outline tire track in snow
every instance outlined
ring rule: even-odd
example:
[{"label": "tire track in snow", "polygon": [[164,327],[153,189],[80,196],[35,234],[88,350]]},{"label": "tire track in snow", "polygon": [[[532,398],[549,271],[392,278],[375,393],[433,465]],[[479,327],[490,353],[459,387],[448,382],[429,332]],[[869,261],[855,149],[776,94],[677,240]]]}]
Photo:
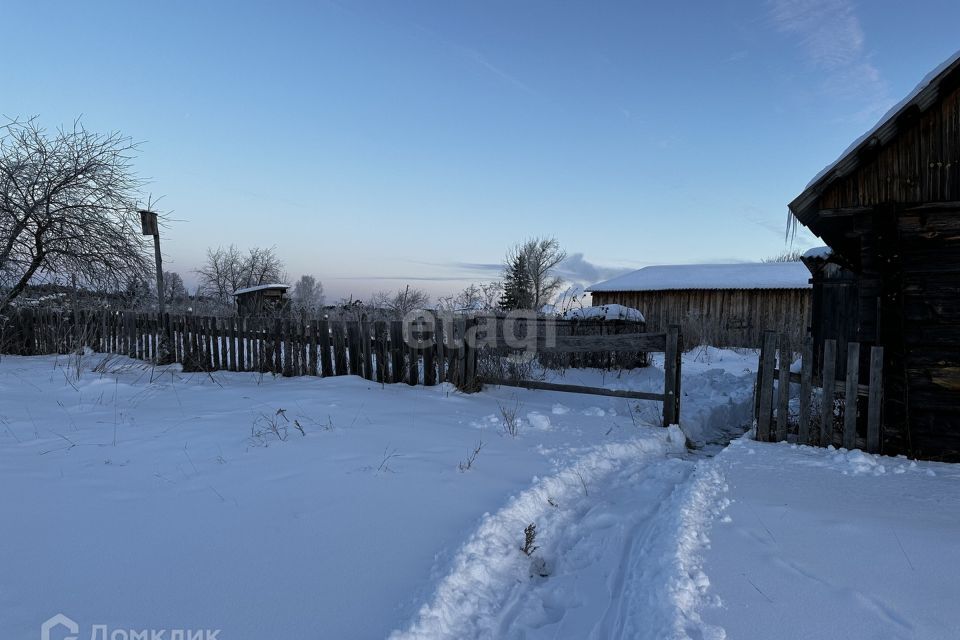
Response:
[{"label": "tire track in snow", "polygon": [[723,495],[728,488],[717,465],[712,459],[700,459],[686,482],[677,484],[668,499],[647,524],[642,538],[636,540],[626,573],[627,578],[620,592],[616,609],[612,609],[597,628],[596,638],[662,638],[718,640],[725,638],[724,629],[705,624],[699,614],[701,607],[720,604],[717,599],[708,597],[709,580],[702,569],[702,552],[709,543],[708,533],[715,518],[725,509],[729,502]]},{"label": "tire track in snow", "polygon": [[[684,637],[682,630],[700,623],[695,611],[707,583],[695,560],[706,515],[716,508],[716,493],[695,463],[675,456],[683,452],[684,436],[674,427],[625,443],[600,445],[553,476],[536,480],[533,486],[510,500],[497,514],[486,514],[478,528],[456,554],[449,572],[441,579],[430,602],[424,605],[406,631],[395,631],[390,638],[609,637]],[[519,551],[524,526],[536,522],[540,549],[535,555],[547,564],[550,575],[542,579],[531,567],[531,560]],[[684,525],[693,529],[688,536],[679,531]]]}]

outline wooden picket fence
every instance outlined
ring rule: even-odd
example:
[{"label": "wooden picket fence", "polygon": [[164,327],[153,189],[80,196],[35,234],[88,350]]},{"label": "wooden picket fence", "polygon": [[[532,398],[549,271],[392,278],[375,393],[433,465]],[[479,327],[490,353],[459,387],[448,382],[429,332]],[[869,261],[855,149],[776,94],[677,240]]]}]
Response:
[{"label": "wooden picket fence", "polygon": [[443,323],[404,326],[401,321],[336,321],[271,317],[215,317],[108,311],[81,311],[75,314],[54,311],[21,309],[5,320],[0,335],[0,352],[27,355],[70,353],[82,347],[148,361],[182,364],[185,371],[253,371],[288,376],[329,376],[356,375],[382,383],[402,382],[430,386],[449,381],[464,390],[475,390],[473,348],[463,339],[471,321],[461,317],[444,329]]},{"label": "wooden picket fence", "polygon": [[[793,440],[801,444],[825,446],[834,445],[849,449],[860,448],[872,453],[879,453],[881,446],[881,421],[883,382],[883,347],[871,346],[868,363],[861,363],[862,348],[860,343],[848,343],[845,380],[836,380],[838,354],[836,340],[824,340],[820,371],[814,372],[813,342],[810,336],[805,337],[801,350],[801,369],[799,373],[790,371],[794,353],[786,335],[769,331],[764,334],[755,393],[754,415],[756,422],[756,439],[762,441],[782,441]],[[799,409],[796,422],[791,422],[789,408],[791,384],[799,384]],[[817,388],[821,390],[819,410],[814,416],[813,392]],[[865,370],[869,384],[861,384],[860,377]],[[843,421],[838,426],[836,412],[840,407]]]}]

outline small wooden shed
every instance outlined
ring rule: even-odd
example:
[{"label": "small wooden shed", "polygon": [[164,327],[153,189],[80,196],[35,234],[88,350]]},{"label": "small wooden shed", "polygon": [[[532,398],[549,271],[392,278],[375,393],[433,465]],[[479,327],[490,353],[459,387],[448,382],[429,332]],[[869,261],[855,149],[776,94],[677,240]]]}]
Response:
[{"label": "small wooden shed", "polygon": [[236,301],[238,316],[249,316],[272,315],[285,312],[290,304],[285,292],[291,287],[285,284],[263,284],[239,289],[233,292]]},{"label": "small wooden shed", "polygon": [[664,331],[671,324],[681,324],[686,345],[702,343],[723,347],[760,347],[764,330],[773,329],[788,333],[796,345],[807,331],[810,302],[810,274],[801,262],[778,263],[706,264],[650,266],[589,287],[593,305],[619,304],[641,310],[650,332]]},{"label": "small wooden shed", "polygon": [[960,51],[930,73],[917,88],[815,178],[789,206],[796,221],[806,226],[829,246],[829,251],[805,257],[814,277],[813,333],[818,350],[825,338],[884,346],[884,393],[881,442],[882,453],[960,461]]}]

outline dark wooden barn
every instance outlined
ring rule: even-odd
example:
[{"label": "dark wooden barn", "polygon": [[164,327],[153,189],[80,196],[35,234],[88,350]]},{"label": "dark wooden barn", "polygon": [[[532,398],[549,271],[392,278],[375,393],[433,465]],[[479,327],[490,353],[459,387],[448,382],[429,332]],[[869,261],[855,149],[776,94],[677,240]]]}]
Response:
[{"label": "dark wooden barn", "polygon": [[801,262],[787,263],[765,263],[650,266],[589,287],[593,305],[619,304],[641,310],[649,331],[664,331],[671,324],[680,324],[686,345],[705,344],[722,347],[760,347],[764,329],[773,329],[790,334],[793,344],[798,344],[807,331],[810,301],[810,274]]},{"label": "dark wooden barn", "polygon": [[289,304],[289,300],[286,295],[289,285],[283,284],[264,284],[235,290],[233,294],[236,302],[238,315],[243,316],[250,316],[273,315],[287,311]]},{"label": "dark wooden barn", "polygon": [[848,149],[841,158],[818,175],[789,206],[795,219],[825,241],[831,251],[810,253],[805,259],[814,276],[812,330],[818,353],[824,339],[884,346],[884,392],[881,445],[883,453],[959,461],[960,457],[960,53],[929,74],[912,94],[887,114],[880,123]]}]

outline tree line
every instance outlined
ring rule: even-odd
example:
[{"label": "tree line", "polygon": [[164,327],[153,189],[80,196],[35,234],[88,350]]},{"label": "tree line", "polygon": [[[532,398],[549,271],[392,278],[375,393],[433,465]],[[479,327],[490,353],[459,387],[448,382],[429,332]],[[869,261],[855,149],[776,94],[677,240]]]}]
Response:
[{"label": "tree line", "polygon": [[[203,264],[194,271],[197,287],[192,295],[179,272],[163,272],[163,291],[157,293],[151,242],[141,231],[138,211],[143,207],[145,182],[133,170],[133,159],[138,151],[137,143],[118,133],[101,134],[87,131],[78,120],[72,127],[48,131],[34,119],[14,120],[0,126],[0,314],[6,313],[25,292],[53,287],[55,297],[80,292],[99,305],[106,300],[133,309],[150,309],[161,296],[170,311],[225,312],[233,309],[233,292],[246,287],[285,282],[287,278],[284,263],[273,247],[238,248],[235,244],[208,249]],[[440,297],[433,307],[454,311],[540,309],[554,298],[563,284],[555,272],[566,255],[555,238],[533,238],[509,248],[504,259],[501,279],[472,285],[457,294]],[[407,285],[395,291],[376,291],[365,300],[343,299],[334,306],[398,316],[431,305],[431,296],[422,289]],[[313,275],[302,275],[289,292],[292,306],[297,312],[314,313],[326,308],[323,284]]]}]

